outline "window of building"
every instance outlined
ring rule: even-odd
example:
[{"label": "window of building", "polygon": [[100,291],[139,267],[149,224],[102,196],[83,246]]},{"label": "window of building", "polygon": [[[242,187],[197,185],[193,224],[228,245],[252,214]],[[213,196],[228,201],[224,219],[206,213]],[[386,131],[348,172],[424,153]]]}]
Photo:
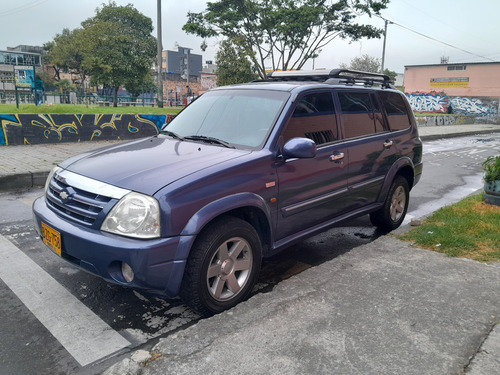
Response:
[{"label": "window of building", "polygon": [[466,70],[466,65],[449,65],[447,68],[448,71],[462,70]]}]

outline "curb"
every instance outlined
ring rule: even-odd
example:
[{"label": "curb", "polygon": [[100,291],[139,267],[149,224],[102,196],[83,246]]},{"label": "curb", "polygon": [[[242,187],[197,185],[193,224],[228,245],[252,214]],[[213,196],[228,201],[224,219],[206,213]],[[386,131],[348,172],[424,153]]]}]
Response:
[{"label": "curb", "polygon": [[420,138],[427,141],[432,140],[437,140],[447,138],[456,138],[464,136],[470,136],[484,134],[490,134],[495,132],[498,130],[479,130],[475,131],[469,131],[457,133],[442,134],[430,135],[420,135]]},{"label": "curb", "polygon": [[0,192],[8,192],[21,189],[27,189],[35,187],[43,187],[50,172],[51,171],[38,171],[32,172],[14,174],[4,176],[0,176]]}]

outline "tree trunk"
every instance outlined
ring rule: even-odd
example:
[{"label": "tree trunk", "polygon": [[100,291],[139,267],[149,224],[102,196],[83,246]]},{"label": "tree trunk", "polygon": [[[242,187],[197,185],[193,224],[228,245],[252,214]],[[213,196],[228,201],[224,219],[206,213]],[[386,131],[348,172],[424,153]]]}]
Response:
[{"label": "tree trunk", "polygon": [[113,103],[113,107],[117,107],[117,96],[119,87],[115,87],[114,94]]}]

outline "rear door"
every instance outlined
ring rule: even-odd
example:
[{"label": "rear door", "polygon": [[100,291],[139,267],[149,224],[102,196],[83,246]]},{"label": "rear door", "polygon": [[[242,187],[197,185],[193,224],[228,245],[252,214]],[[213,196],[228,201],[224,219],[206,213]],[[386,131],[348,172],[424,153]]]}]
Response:
[{"label": "rear door", "polygon": [[298,98],[292,115],[288,120],[283,135],[285,142],[295,137],[303,137],[313,139],[317,146],[317,156],[310,159],[291,159],[278,166],[277,171],[279,182],[278,218],[277,225],[276,239],[280,239],[321,223],[343,212],[348,205],[346,201],[348,192],[347,185],[347,168],[349,156],[345,147],[339,138],[338,119],[334,104],[332,90],[304,94]]},{"label": "rear door", "polygon": [[384,181],[385,177],[396,158],[396,147],[389,131],[376,94],[371,90],[351,90],[338,90],[338,98],[341,115],[341,120],[345,142],[350,158],[348,172],[348,181],[350,196],[350,210],[365,207],[370,204],[376,202]]}]

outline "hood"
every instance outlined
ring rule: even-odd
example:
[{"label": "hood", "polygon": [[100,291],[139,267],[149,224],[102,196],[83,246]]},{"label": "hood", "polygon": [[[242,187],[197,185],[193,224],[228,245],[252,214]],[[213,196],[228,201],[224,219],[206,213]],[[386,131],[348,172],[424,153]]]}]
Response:
[{"label": "hood", "polygon": [[177,180],[215,165],[247,154],[252,151],[231,149],[207,144],[175,140],[162,135],[129,143],[119,144],[77,156],[69,159],[60,164],[62,168],[67,169],[75,173],[116,186],[127,189],[152,195],[161,188]]}]

